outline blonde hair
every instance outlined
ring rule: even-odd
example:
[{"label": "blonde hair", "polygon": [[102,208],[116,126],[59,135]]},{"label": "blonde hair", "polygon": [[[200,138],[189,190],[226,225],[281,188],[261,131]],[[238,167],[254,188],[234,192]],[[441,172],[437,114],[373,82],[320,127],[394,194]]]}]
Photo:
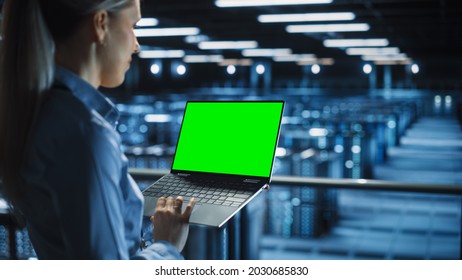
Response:
[{"label": "blonde hair", "polygon": [[67,40],[83,21],[85,17],[98,10],[106,10],[111,13],[115,13],[131,4],[134,0],[6,0],[3,5],[3,14],[0,47],[0,177],[3,181],[7,197],[13,200],[22,196],[20,174],[24,158],[24,155],[32,125],[39,111],[42,97],[51,87],[53,82],[54,56],[55,43]]}]

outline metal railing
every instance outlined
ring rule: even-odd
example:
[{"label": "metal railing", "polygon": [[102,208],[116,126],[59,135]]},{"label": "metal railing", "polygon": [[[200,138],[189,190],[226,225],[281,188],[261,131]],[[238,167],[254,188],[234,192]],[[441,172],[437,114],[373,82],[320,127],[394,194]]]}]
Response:
[{"label": "metal railing", "polygon": [[[426,184],[402,182],[362,179],[343,179],[321,178],[286,176],[272,176],[271,185],[298,186],[306,186],[323,188],[348,189],[375,191],[398,191],[405,192],[426,193],[443,194],[462,195],[462,184],[451,185],[447,184]],[[169,170],[163,169],[141,169],[133,168],[128,170],[135,180],[144,180],[153,181],[161,177],[169,172]],[[0,211],[0,224],[9,226],[10,231],[14,230],[14,224],[8,211]],[[460,259],[462,259],[462,239],[461,237],[460,250]],[[10,252],[12,258],[16,258],[16,253],[14,250]]]},{"label": "metal railing", "polygon": [[[443,184],[427,184],[403,182],[377,180],[363,179],[344,179],[322,178],[288,176],[287,176],[272,176],[271,184],[277,185],[294,186],[301,186],[320,187],[342,189],[352,189],[378,191],[400,191],[405,192],[428,193],[449,194],[462,195],[462,184],[453,185]],[[129,169],[129,173],[137,180],[152,180],[157,179],[169,172],[169,170],[161,169],[142,169],[135,168]]]},{"label": "metal railing", "polygon": [[[377,180],[363,179],[344,179],[322,178],[287,176],[273,176],[271,182],[272,185],[296,186],[305,186],[322,188],[345,189],[376,191],[383,191],[425,193],[439,194],[462,195],[462,185],[460,184],[451,185],[447,184],[427,184],[403,182]],[[129,173],[133,176],[135,180],[156,180],[169,172],[169,170],[149,169],[140,169],[135,168],[129,169]],[[462,259],[462,219],[461,221],[461,232],[459,251],[459,259]]]}]

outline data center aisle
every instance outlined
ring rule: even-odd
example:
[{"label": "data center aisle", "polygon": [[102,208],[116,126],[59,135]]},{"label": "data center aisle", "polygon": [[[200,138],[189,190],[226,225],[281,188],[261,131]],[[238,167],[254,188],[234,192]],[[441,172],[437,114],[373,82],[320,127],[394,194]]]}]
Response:
[{"label": "data center aisle", "polygon": [[[461,228],[461,209],[462,203],[461,196],[388,192],[342,190],[339,193],[339,221],[328,234],[318,238],[306,239],[284,239],[266,236],[262,241],[262,250],[260,255],[261,259],[459,259]],[[400,145],[389,149],[387,163],[374,168],[375,179],[427,183],[462,184],[462,132],[457,120],[441,118],[422,118],[410,128],[400,140]]]}]

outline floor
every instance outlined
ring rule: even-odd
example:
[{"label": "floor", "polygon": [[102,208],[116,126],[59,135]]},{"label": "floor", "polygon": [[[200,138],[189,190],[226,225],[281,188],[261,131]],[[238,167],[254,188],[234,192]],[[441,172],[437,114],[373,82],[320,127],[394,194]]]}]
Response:
[{"label": "floor", "polygon": [[[447,195],[346,190],[340,190],[339,195],[339,220],[327,234],[317,238],[284,238],[266,235],[261,242],[260,259],[444,259],[459,259],[461,244],[461,213],[462,201],[461,196]],[[374,168],[375,179],[424,183],[462,184],[462,131],[456,120],[441,118],[423,118],[413,125],[400,140],[400,146],[388,149],[387,163]]]}]

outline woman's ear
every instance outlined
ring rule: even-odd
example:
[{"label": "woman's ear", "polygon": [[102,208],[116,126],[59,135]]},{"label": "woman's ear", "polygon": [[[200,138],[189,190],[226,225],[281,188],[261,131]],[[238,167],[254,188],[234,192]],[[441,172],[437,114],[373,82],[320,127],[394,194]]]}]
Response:
[{"label": "woman's ear", "polygon": [[93,15],[93,19],[92,24],[93,22],[93,28],[96,42],[100,44],[103,44],[107,35],[108,30],[109,26],[109,16],[106,10],[102,10],[95,12]]}]

